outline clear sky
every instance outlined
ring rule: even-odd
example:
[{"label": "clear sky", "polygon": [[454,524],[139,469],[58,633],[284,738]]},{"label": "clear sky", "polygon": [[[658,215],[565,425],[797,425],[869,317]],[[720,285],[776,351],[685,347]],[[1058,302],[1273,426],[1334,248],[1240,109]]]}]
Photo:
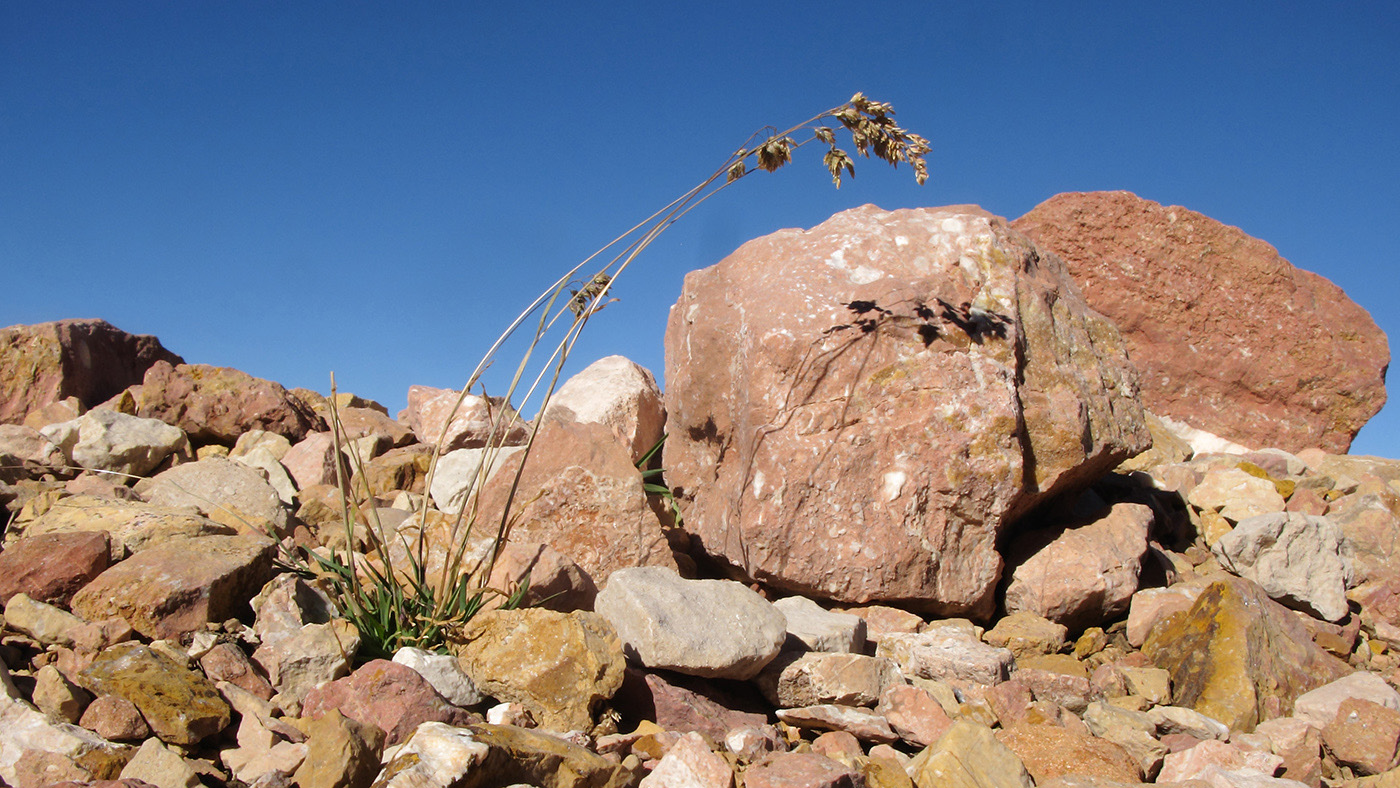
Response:
[{"label": "clear sky", "polygon": [[[292,386],[328,390],[328,379],[398,410],[411,383],[459,388],[492,338],[544,285],[608,240],[705,177],[756,128],[791,125],[861,92],[895,106],[900,123],[932,140],[931,181],[917,188],[908,169],[858,159],[856,179],[835,191],[813,149],[778,173],[747,178],[676,225],[628,275],[577,351],[575,366],[618,352],[661,374],[664,324],[685,272],[714,263],[745,241],[783,227],[811,227],[837,211],[867,203],[892,208],[974,203],[1013,219],[1058,192],[1118,189],[1199,211],[1274,244],[1286,258],[1341,285],[1392,338],[1400,336],[1400,283],[1394,234],[1400,197],[1400,4],[1384,2],[1241,2],[678,3],[400,2],[85,2],[0,0],[0,325],[99,316],[130,332],[154,334],[189,362],[230,366]],[[1352,451],[1400,457],[1400,402],[1363,429]]]}]

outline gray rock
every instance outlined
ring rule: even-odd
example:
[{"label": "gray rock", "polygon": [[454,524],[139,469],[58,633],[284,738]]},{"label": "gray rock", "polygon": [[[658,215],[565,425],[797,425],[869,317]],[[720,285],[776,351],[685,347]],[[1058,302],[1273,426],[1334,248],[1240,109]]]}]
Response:
[{"label": "gray rock", "polygon": [[488,745],[475,741],[472,731],[438,722],[423,722],[410,739],[391,757],[386,759],[386,765],[373,785],[385,788],[421,788],[458,785],[478,765],[485,761],[490,752]]},{"label": "gray rock", "polygon": [[1006,680],[1014,656],[1010,650],[991,646],[981,642],[971,632],[962,632],[953,628],[942,628],[917,634],[891,634],[882,639],[877,649],[877,656],[889,657],[898,663],[906,675],[928,679],[961,681],[991,686]]},{"label": "gray rock", "polygon": [[[439,458],[434,472],[430,494],[436,507],[443,512],[454,515],[460,512],[470,497],[484,486],[485,482],[502,469],[515,467],[510,459],[524,447],[503,447],[494,449],[474,448],[460,449],[445,453]],[[483,462],[490,462],[482,476]]]},{"label": "gray rock", "polygon": [[475,706],[483,702],[484,697],[469,677],[463,672],[457,659],[448,655],[436,654],[412,647],[403,647],[395,653],[393,661],[408,666],[420,674],[445,699],[456,706],[465,707]]},{"label": "gray rock", "polygon": [[856,654],[809,652],[785,667],[778,678],[774,700],[778,706],[790,708],[823,704],[839,704],[847,706],[874,706],[889,686],[904,682],[899,667],[893,660]]},{"label": "gray rock", "polygon": [[336,619],[326,623],[305,625],[295,634],[260,646],[252,655],[252,660],[262,666],[278,693],[274,700],[286,711],[299,710],[302,702],[310,692],[318,686],[349,674],[352,662],[360,643],[358,631],[353,624],[342,619]]},{"label": "gray rock", "polygon": [[628,658],[647,667],[712,678],[751,679],[778,654],[787,635],[787,621],[778,609],[741,583],[725,580],[687,580],[662,567],[640,567],[613,572],[596,602],[596,611],[607,618],[619,635]]},{"label": "gray rock", "polygon": [[858,654],[864,652],[866,629],[865,621],[857,615],[828,611],[812,600],[799,596],[793,596],[778,600],[772,604],[786,617],[789,640],[788,647],[795,645],[792,640],[798,641],[805,650],[825,652]]},{"label": "gray rock", "polygon": [[1213,545],[1212,551],[1227,570],[1258,583],[1270,597],[1290,607],[1298,608],[1329,621],[1337,621],[1345,617],[1349,610],[1346,591],[1353,583],[1352,551],[1340,528],[1325,517],[1294,513],[1275,513],[1246,518]]},{"label": "gray rock", "polygon": [[181,451],[190,452],[189,442],[183,430],[156,419],[142,418],[99,407],[74,420],[50,425],[41,430],[42,434],[60,446],[71,463],[85,468],[134,475],[143,475],[154,469],[171,454]]}]

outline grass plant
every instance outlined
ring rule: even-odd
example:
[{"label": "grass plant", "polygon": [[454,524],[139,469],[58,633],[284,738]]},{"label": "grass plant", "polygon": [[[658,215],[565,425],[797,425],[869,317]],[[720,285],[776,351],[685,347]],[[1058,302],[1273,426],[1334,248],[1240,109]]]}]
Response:
[{"label": "grass plant", "polygon": [[[327,577],[343,613],[361,629],[363,658],[387,657],[403,645],[441,650],[448,630],[462,625],[492,602],[508,608],[522,603],[527,585],[511,589],[489,588],[490,574],[519,508],[516,503],[521,478],[543,418],[529,422],[524,448],[509,459],[514,468],[510,491],[502,511],[485,513],[479,510],[478,495],[506,440],[528,407],[543,417],[575,344],[591,319],[610,302],[619,278],[667,228],[698,206],[756,170],[772,172],[791,162],[794,151],[811,144],[827,147],[822,159],[838,189],[844,177],[854,177],[854,159],[837,145],[836,126],[845,128],[858,155],[911,166],[920,185],[928,179],[924,157],[930,150],[927,140],[895,125],[893,107],[858,95],[781,132],[770,126],[755,133],[711,175],[561,275],[538,295],[503,331],[471,372],[452,410],[455,415],[471,392],[481,389],[481,378],[509,341],[524,333],[524,350],[501,401],[513,407],[498,407],[463,508],[453,519],[445,541],[446,559],[432,566],[428,498],[425,494],[413,515],[418,527],[410,538],[384,528],[369,509],[368,549],[373,561],[355,556],[355,498],[343,471],[339,482],[346,548],[319,553],[301,550],[298,567]],[[663,496],[680,524],[681,514],[670,491],[660,482],[660,471],[646,470],[660,443],[640,463],[649,494]],[[434,450],[425,487],[430,492],[451,419],[449,415]],[[330,425],[338,447],[347,446],[336,408],[333,378]],[[485,537],[485,551],[474,555],[471,547]],[[350,463],[362,468],[361,458],[351,456]],[[394,552],[395,539],[403,549]]]}]

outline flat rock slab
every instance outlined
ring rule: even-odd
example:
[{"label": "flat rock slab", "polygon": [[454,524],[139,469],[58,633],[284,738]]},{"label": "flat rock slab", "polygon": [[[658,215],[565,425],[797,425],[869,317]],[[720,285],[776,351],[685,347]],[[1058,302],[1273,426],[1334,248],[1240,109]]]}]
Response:
[{"label": "flat rock slab", "polygon": [[630,659],[644,666],[710,678],[751,679],[779,653],[787,635],[787,619],[771,604],[739,582],[724,580],[687,580],[661,567],[641,567],[615,572],[597,598],[596,609],[616,630]]},{"label": "flat rock slab", "polygon": [[154,639],[169,638],[203,628],[207,623],[220,622],[239,615],[247,602],[271,577],[276,544],[267,539],[248,536],[206,536],[174,540],[145,550],[106,570],[73,597],[72,609],[86,619],[95,621],[115,616],[125,619],[137,632]]},{"label": "flat rock slab", "polygon": [[80,531],[106,531],[112,536],[112,561],[119,561],[130,553],[136,553],[151,545],[161,544],[176,538],[235,534],[235,528],[221,524],[188,510],[135,502],[118,501],[97,496],[80,494],[61,498],[47,509],[31,518],[17,518],[13,525],[22,531],[25,536]]}]

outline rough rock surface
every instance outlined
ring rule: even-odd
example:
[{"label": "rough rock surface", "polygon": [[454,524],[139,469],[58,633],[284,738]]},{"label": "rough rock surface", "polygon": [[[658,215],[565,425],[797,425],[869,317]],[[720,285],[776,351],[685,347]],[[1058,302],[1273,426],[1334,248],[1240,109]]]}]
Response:
[{"label": "rough rock surface", "polygon": [[463,448],[480,448],[489,444],[496,446],[521,444],[528,436],[527,427],[513,410],[500,399],[467,394],[459,407],[455,407],[461,391],[414,385],[408,389],[407,407],[398,420],[407,424],[420,443],[432,447],[436,447],[443,453]]},{"label": "rough rock surface", "polygon": [[158,419],[183,429],[195,443],[216,443],[232,446],[240,435],[252,429],[259,429],[283,435],[293,442],[301,440],[308,432],[320,428],[321,420],[308,406],[277,383],[257,378],[235,369],[199,364],[173,364],[162,361],[152,365],[139,386],[133,389],[134,415]]},{"label": "rough rock surface", "polygon": [[736,582],[725,580],[687,580],[662,567],[643,567],[617,571],[596,600],[596,611],[609,621],[618,634],[629,659],[646,667],[670,670],[703,677],[749,679],[754,676],[778,654],[787,636],[786,620],[782,613],[753,591]]},{"label": "rough rock surface", "polygon": [[670,422],[664,462],[670,483],[688,500],[686,523],[708,553],[722,557],[756,580],[809,596],[852,602],[899,601],[941,614],[990,613],[1001,566],[994,544],[1003,527],[1047,495],[1083,484],[1150,445],[1132,370],[1114,326],[1086,307],[1063,267],[997,218],[971,207],[886,212],[869,205],[838,214],[810,231],[787,230],[750,242],[715,266],[687,275],[682,295],[672,308],[666,338],[666,401]]},{"label": "rough rock surface", "polygon": [[27,414],[71,396],[87,407],[95,406],[141,380],[148,369],[157,361],[180,365],[184,360],[165,349],[154,336],[129,334],[101,320],[64,320],[42,324],[11,326],[0,330],[0,424],[21,424]]},{"label": "rough rock surface", "polygon": [[549,413],[570,421],[601,424],[607,427],[620,444],[628,450],[635,464],[662,438],[665,428],[665,413],[661,392],[651,372],[625,357],[614,355],[598,360],[570,378],[556,391],[550,402]]},{"label": "rough rock surface", "polygon": [[1043,248],[1063,258],[1090,305],[1116,323],[1142,376],[1142,398],[1148,408],[1250,447],[1278,447],[1294,452],[1314,445],[1334,453],[1344,453],[1359,429],[1385,402],[1384,376],[1389,359],[1388,341],[1367,312],[1326,279],[1294,267],[1269,244],[1186,208],[1161,205],[1123,191],[1058,194],[1012,223]]}]

